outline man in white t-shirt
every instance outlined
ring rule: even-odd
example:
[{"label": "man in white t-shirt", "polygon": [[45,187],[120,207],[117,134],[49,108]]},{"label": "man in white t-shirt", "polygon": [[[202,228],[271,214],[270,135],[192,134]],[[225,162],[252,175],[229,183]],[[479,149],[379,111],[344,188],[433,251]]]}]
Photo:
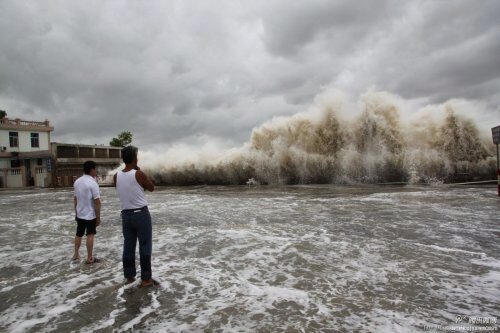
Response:
[{"label": "man in white t-shirt", "polygon": [[93,256],[93,250],[94,236],[96,233],[96,228],[100,223],[100,211],[101,205],[99,187],[95,178],[97,174],[95,161],[88,161],[83,164],[84,174],[75,181],[74,186],[74,198],[75,218],[77,222],[77,229],[74,244],[74,251],[73,260],[80,260],[79,250],[84,233],[86,232],[87,264],[98,262],[100,260]]}]

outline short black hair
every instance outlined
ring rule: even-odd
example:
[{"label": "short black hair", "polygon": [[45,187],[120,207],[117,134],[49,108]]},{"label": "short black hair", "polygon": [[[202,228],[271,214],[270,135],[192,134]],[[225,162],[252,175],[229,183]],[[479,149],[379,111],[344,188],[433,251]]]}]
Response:
[{"label": "short black hair", "polygon": [[134,146],[130,145],[125,147],[124,147],[121,152],[122,154],[122,159],[125,164],[129,164],[133,162],[137,157],[138,148]]},{"label": "short black hair", "polygon": [[89,174],[92,169],[96,169],[96,163],[93,161],[85,161],[83,165],[83,169],[85,174]]}]

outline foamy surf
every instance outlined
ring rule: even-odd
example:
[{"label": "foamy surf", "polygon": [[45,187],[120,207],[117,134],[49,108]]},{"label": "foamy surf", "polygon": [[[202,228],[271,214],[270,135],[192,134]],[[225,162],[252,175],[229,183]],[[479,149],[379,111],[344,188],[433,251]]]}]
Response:
[{"label": "foamy surf", "polygon": [[497,316],[500,296],[500,249],[495,232],[500,211],[494,188],[342,186],[310,186],[166,188],[148,195],[153,221],[153,276],[161,283],[151,288],[138,288],[136,284],[124,285],[121,264],[122,239],[119,206],[114,189],[102,188],[103,222],[96,237],[96,255],[104,259],[96,265],[70,264],[75,227],[72,216],[71,191],[54,191],[0,192],[0,244],[0,330],[9,332],[114,331],[161,332],[244,331],[306,331],[413,332],[422,330],[423,325],[449,325],[454,323],[457,315]]}]

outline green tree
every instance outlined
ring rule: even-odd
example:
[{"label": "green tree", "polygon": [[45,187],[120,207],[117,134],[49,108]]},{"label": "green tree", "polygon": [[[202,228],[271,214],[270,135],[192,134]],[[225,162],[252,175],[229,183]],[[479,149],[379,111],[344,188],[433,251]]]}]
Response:
[{"label": "green tree", "polygon": [[112,138],[111,142],[110,140],[110,145],[116,147],[124,147],[128,145],[132,142],[133,134],[129,131],[123,131],[116,137]]},{"label": "green tree", "polygon": [[0,110],[0,119],[2,119],[7,116],[7,112],[3,110]]}]

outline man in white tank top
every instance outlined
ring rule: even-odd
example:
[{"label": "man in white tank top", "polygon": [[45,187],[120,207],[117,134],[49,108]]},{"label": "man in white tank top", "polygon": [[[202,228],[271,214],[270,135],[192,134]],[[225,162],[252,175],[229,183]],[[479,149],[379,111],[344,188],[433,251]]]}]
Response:
[{"label": "man in white tank top", "polygon": [[145,195],[145,190],[154,191],[154,185],[144,173],[140,169],[137,165],[138,161],[137,156],[138,149],[133,146],[127,146],[122,149],[122,159],[125,164],[125,168],[114,175],[114,181],[121,204],[122,209],[121,213],[123,234],[124,238],[123,257],[122,256],[124,275],[128,283],[135,281],[136,272],[135,261],[135,255],[137,240],[139,240],[139,248],[141,272],[141,286],[148,286],[153,284],[151,268],[152,240],[152,228],[151,217],[147,205],[147,201]]}]

